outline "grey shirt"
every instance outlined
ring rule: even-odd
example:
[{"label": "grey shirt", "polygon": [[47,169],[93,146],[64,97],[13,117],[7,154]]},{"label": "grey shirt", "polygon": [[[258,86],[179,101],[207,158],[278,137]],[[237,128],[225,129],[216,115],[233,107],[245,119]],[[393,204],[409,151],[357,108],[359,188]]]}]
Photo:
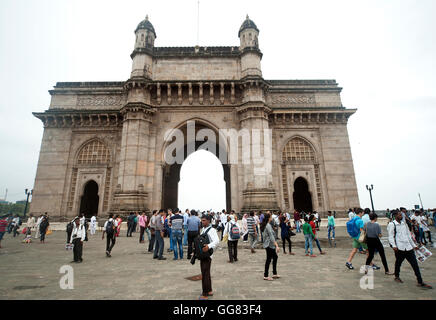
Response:
[{"label": "grey shirt", "polygon": [[367,237],[370,238],[379,238],[379,234],[382,234],[381,229],[379,224],[375,222],[368,222],[365,227],[367,232]]},{"label": "grey shirt", "polygon": [[266,226],[265,230],[263,232],[263,240],[264,240],[263,244],[263,248],[275,248],[275,246],[274,242],[276,241],[275,234],[272,227],[270,223],[269,222]]},{"label": "grey shirt", "polygon": [[159,213],[156,217],[155,226],[156,224],[155,229],[159,231],[163,231],[164,227],[164,225],[162,221],[162,217]]}]

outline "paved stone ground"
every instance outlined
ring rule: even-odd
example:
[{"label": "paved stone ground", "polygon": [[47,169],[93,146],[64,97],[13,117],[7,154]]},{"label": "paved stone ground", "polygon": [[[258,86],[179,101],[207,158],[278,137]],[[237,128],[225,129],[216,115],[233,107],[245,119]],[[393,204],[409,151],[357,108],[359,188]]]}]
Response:
[{"label": "paved stone ground", "polygon": [[[0,250],[0,299],[181,299],[186,300],[197,299],[201,291],[201,282],[186,280],[186,277],[198,275],[200,271],[199,262],[192,266],[186,258],[186,249],[184,260],[172,261],[173,254],[164,252],[168,260],[162,261],[153,260],[152,255],[145,253],[147,244],[139,244],[137,232],[132,238],[119,237],[110,259],[105,256],[105,240],[101,241],[101,232],[93,236],[84,244],[83,264],[71,264],[72,252],[64,250],[65,232],[56,231],[47,237],[46,244],[41,244],[37,241],[30,244],[24,244],[18,239],[6,234]],[[392,276],[384,276],[383,268],[374,273],[374,289],[364,290],[360,288],[360,280],[363,275],[359,273],[359,266],[365,263],[364,255],[357,254],[353,261],[356,270],[348,270],[344,265],[352,246],[344,227],[337,227],[337,248],[329,248],[325,228],[321,228],[321,245],[328,254],[314,258],[304,256],[303,234],[293,237],[293,250],[296,256],[284,255],[281,251],[278,262],[278,269],[281,279],[269,282],[263,280],[263,270],[265,259],[265,251],[259,248],[255,254],[251,254],[247,245],[240,242],[239,261],[234,264],[227,263],[228,256],[226,248],[215,253],[212,265],[212,283],[215,294],[213,299],[231,300],[236,299],[252,299],[256,300],[273,299],[430,299],[436,299],[436,289],[426,290],[416,287],[416,279],[410,266],[405,261],[401,271],[402,284],[395,283]],[[62,276],[59,272],[60,267],[69,264],[74,268],[74,290],[60,290],[59,282]],[[424,280],[436,287],[436,275],[435,256],[420,265]],[[391,248],[386,248],[389,266],[394,270],[394,256]],[[375,263],[381,267],[380,258],[376,257]],[[165,239],[165,252],[168,246],[168,239]],[[318,254],[316,246],[313,251]],[[436,249],[431,248],[434,255]]]}]

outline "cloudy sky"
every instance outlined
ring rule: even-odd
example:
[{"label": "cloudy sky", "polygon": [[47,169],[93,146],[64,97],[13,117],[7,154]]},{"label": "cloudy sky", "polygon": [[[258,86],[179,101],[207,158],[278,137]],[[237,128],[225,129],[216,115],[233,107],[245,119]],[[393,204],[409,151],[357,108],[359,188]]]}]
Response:
[{"label": "cloudy sky", "polygon": [[[201,0],[199,44],[210,46],[238,46],[237,32],[247,13],[260,29],[259,43],[263,53],[262,70],[265,79],[335,79],[343,89],[342,100],[345,107],[359,109],[351,118],[348,127],[360,200],[362,207],[370,206],[369,195],[365,188],[366,184],[374,184],[374,202],[376,209],[417,205],[419,192],[425,207],[436,207],[436,130],[434,124],[436,117],[436,51],[434,14],[436,10],[436,1],[429,0],[325,1],[255,1]],[[8,201],[24,199],[24,188],[32,188],[34,181],[43,129],[41,121],[32,116],[31,112],[47,110],[50,100],[48,92],[58,81],[123,81],[129,78],[131,67],[130,55],[134,42],[134,29],[147,13],[157,32],[156,46],[194,46],[197,41],[197,0],[176,1],[18,0],[0,0],[0,147],[0,199],[9,190]],[[222,207],[222,200],[216,199],[211,206]]]}]

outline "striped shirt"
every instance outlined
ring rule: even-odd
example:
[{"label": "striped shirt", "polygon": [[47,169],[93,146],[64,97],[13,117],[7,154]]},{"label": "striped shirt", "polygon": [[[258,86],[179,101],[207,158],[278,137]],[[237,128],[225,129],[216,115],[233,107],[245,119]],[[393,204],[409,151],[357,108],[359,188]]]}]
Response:
[{"label": "striped shirt", "polygon": [[250,216],[247,219],[248,233],[250,234],[254,234],[255,232],[256,226],[255,228],[256,223],[254,217]]}]

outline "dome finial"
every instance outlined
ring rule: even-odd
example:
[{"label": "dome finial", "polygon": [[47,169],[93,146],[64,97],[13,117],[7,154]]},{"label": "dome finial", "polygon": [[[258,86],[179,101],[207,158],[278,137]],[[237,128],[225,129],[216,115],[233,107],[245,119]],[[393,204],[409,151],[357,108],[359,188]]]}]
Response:
[{"label": "dome finial", "polygon": [[246,20],[249,20],[249,17],[247,13],[246,18]]},{"label": "dome finial", "polygon": [[145,20],[148,21],[149,19],[149,17],[147,13]]}]

